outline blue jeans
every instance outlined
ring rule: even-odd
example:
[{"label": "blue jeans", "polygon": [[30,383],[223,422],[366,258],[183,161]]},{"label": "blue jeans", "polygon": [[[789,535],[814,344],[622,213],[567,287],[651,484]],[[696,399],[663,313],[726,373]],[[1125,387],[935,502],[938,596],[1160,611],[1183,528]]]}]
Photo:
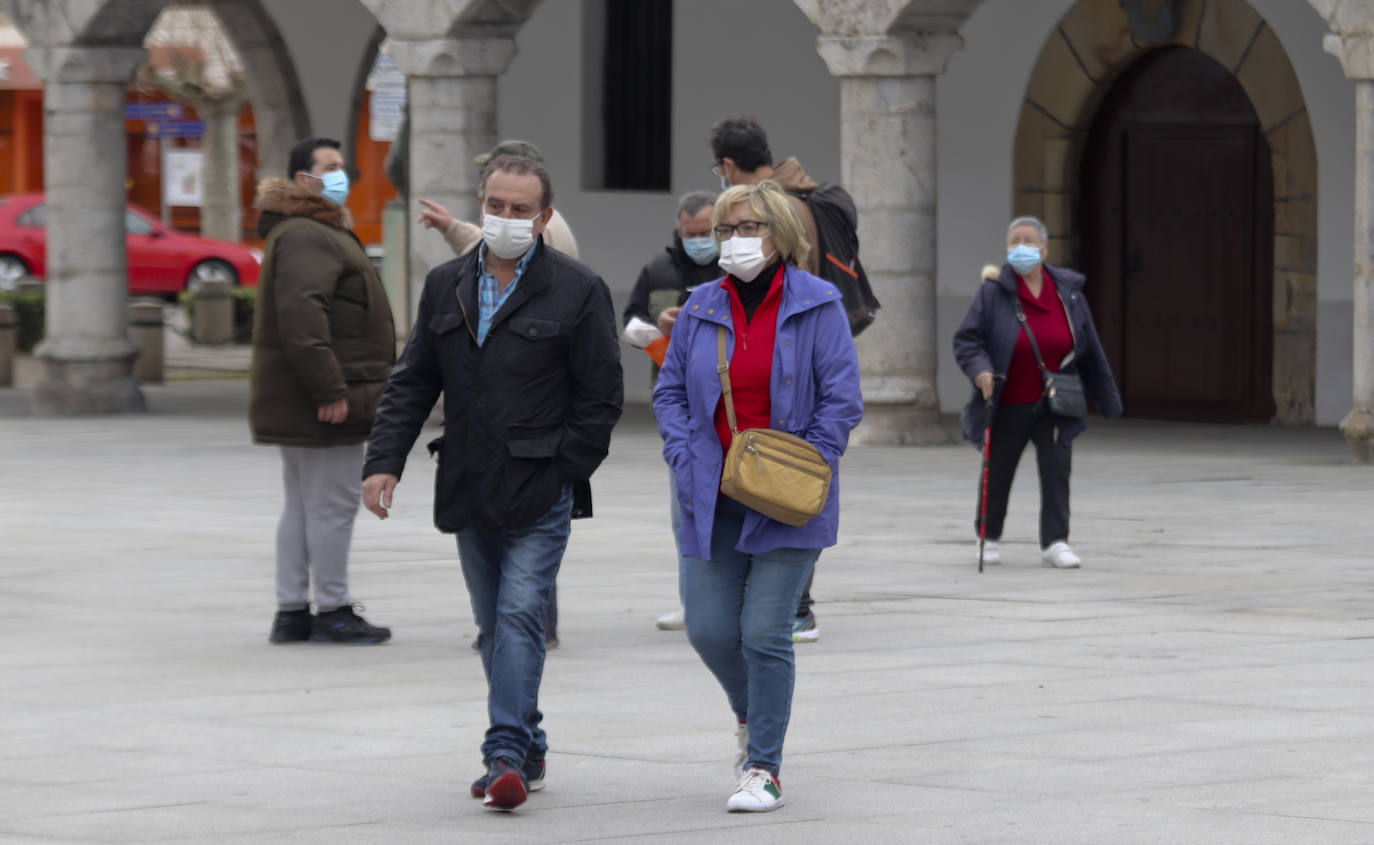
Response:
[{"label": "blue jeans", "polygon": [[565,485],[560,500],[533,524],[520,530],[489,533],[472,526],[458,532],[457,541],[462,570],[478,629],[481,660],[489,688],[488,705],[490,726],[481,747],[484,763],[503,756],[517,763],[544,758],[548,742],[540,724],[543,715],[538,709],[538,696],[545,656],[544,613],[569,537],[572,502],[572,485]]},{"label": "blue jeans", "polygon": [[681,557],[685,578],[685,615],[689,640],[724,690],[737,719],[748,724],[748,763],[778,775],[794,686],[795,670],[791,632],[799,598],[820,554],[820,549],[779,548],[765,553],[749,555],[736,551],[747,508],[722,495],[716,503],[711,543],[711,560],[690,556]]}]

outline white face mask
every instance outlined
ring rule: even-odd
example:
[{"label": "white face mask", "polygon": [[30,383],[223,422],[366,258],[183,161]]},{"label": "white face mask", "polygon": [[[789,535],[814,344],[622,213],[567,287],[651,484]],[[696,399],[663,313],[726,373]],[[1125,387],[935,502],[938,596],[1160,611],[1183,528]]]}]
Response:
[{"label": "white face mask", "polygon": [[484,213],[482,229],[483,237],[488,249],[499,258],[507,260],[517,258],[525,254],[534,244],[533,224],[535,219],[506,218]]},{"label": "white face mask", "polygon": [[772,258],[772,254],[765,256],[762,251],[762,238],[737,236],[721,242],[718,266],[742,282],[752,282]]}]

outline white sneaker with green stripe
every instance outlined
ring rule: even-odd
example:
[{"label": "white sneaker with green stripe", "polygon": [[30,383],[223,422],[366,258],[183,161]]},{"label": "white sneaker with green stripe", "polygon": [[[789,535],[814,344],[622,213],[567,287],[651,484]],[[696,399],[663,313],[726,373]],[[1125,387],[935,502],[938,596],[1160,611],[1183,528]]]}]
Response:
[{"label": "white sneaker with green stripe", "polygon": [[728,800],[726,810],[732,812],[767,812],[783,806],[784,802],[779,781],[769,772],[760,768],[755,767],[749,769],[740,780],[735,791]]}]

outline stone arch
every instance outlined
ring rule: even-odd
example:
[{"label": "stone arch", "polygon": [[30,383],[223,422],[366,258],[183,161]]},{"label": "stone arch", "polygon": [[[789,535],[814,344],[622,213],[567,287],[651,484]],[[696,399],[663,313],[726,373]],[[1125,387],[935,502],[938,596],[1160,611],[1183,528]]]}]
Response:
[{"label": "stone arch", "polygon": [[[1299,81],[1277,35],[1245,0],[1178,0],[1173,5],[1172,33],[1133,32],[1127,9],[1139,5],[1118,0],[1079,0],[1061,19],[1041,51],[1030,75],[1015,137],[1013,171],[1013,212],[1040,216],[1050,230],[1051,260],[1073,265],[1081,263],[1078,217],[1079,173],[1089,129],[1113,82],[1140,57],[1159,46],[1176,45],[1194,48],[1222,64],[1239,81],[1258,114],[1271,151],[1274,180],[1273,388],[1278,423],[1309,424],[1315,421],[1317,258],[1317,159],[1311,127]],[[1159,38],[1146,44],[1140,36]]]},{"label": "stone arch", "polygon": [[290,149],[295,141],[310,134],[310,121],[293,61],[274,22],[259,0],[211,0],[210,4],[242,60],[249,99],[252,106],[258,146],[258,178],[285,173]]},{"label": "stone arch", "polygon": [[[244,62],[249,98],[253,108],[259,143],[259,175],[284,171],[290,146],[295,140],[309,134],[309,120],[294,64],[276,25],[259,0],[207,0]],[[85,17],[71,13],[71,8],[57,5],[11,2],[2,5],[20,28],[29,34],[36,46],[43,44],[91,47],[140,47],[146,34],[167,4],[167,0],[110,0],[93,8]]]}]

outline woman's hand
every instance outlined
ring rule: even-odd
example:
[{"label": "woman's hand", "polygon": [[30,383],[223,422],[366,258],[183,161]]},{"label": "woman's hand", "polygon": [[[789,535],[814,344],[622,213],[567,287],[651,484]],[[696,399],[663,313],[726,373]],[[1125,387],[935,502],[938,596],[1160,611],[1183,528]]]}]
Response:
[{"label": "woman's hand", "polygon": [[444,232],[452,225],[454,218],[444,207],[432,201],[421,198],[417,201],[424,207],[417,221],[428,228]]},{"label": "woman's hand", "polygon": [[974,380],[975,386],[981,390],[983,398],[986,400],[991,398],[993,394],[995,383],[994,376],[991,371],[984,371],[977,374]]}]

